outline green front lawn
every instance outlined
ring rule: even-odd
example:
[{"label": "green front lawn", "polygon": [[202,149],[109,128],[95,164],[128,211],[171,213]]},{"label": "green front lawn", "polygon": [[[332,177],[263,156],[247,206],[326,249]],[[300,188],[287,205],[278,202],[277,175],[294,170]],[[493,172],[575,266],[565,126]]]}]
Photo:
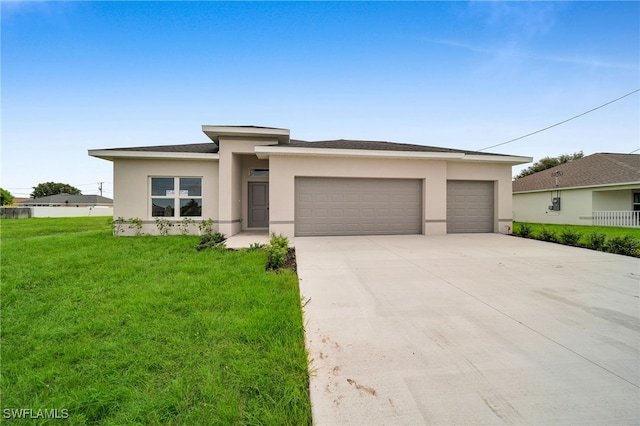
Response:
[{"label": "green front lawn", "polygon": [[1,409],[43,409],[67,410],[69,424],[292,424],[310,424],[311,412],[308,391],[308,363],[305,348],[297,276],[288,270],[281,273],[265,272],[266,254],[262,251],[195,250],[199,237],[187,236],[114,238],[106,218],[3,220],[1,261]]},{"label": "green front lawn", "polygon": [[[595,226],[563,225],[530,223],[525,223],[531,227],[534,235],[539,235],[543,228],[550,230],[555,231],[559,234],[563,230],[570,229],[579,233],[582,234],[583,238],[582,242],[586,243],[585,237],[592,233],[600,233],[605,234],[607,238],[620,237],[627,235],[640,239],[640,228],[611,227]],[[523,223],[524,222],[514,222],[513,227],[513,233],[518,234]]]}]

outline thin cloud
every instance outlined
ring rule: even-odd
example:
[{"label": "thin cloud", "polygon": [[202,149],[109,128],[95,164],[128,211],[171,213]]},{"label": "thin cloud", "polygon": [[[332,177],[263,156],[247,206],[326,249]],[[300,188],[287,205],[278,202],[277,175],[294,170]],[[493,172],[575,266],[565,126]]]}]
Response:
[{"label": "thin cloud", "polygon": [[619,69],[635,71],[640,70],[640,66],[606,61],[597,59],[572,56],[558,56],[538,55],[525,53],[517,49],[513,46],[507,46],[503,48],[492,48],[455,41],[449,40],[436,40],[430,39],[429,42],[466,50],[476,53],[478,53],[501,57],[511,57],[515,58],[541,60],[559,63],[563,63],[579,65],[584,65],[593,67]]}]

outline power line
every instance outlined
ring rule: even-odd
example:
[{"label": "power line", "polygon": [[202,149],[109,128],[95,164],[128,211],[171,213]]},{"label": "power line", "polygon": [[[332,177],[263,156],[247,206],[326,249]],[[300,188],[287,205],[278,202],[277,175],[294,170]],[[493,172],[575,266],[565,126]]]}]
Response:
[{"label": "power line", "polygon": [[512,139],[508,141],[483,148],[477,151],[482,151],[503,145],[525,138],[547,130],[565,123],[580,117],[604,107],[608,105],[618,101],[640,91],[640,89],[637,89],[624,95],[592,109],[577,115],[570,118],[547,127],[525,135]]},{"label": "power line", "polygon": [[638,151],[640,151],[640,148],[636,149],[630,152],[629,154],[632,154]]}]

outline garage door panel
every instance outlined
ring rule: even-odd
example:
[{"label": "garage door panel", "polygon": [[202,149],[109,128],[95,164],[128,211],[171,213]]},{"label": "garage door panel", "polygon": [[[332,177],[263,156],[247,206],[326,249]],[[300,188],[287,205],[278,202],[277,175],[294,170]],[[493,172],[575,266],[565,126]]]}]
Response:
[{"label": "garage door panel", "polygon": [[324,235],[413,234],[422,232],[422,184],[421,180],[395,179],[332,178],[296,178],[296,208],[295,227],[297,236]]},{"label": "garage door panel", "polygon": [[489,181],[447,181],[447,233],[467,233],[490,232],[494,232],[494,199],[493,182]]}]

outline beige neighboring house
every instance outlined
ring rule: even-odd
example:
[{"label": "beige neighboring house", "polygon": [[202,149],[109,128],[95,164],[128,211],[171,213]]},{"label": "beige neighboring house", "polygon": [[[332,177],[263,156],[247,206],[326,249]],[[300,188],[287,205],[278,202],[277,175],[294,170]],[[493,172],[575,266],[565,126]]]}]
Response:
[{"label": "beige neighboring house", "polygon": [[640,154],[597,153],[513,181],[513,217],[515,221],[554,224],[640,227]]},{"label": "beige neighboring house", "polygon": [[[249,230],[267,231],[291,237],[300,236],[400,234],[442,235],[448,233],[491,232],[509,233],[512,225],[511,186],[512,166],[531,162],[531,158],[408,144],[374,141],[338,140],[311,142],[290,139],[289,129],[248,126],[205,126],[201,128],[212,142],[183,145],[157,146],[89,150],[89,155],[114,162],[114,218],[141,218],[145,233],[157,233],[156,220],[162,217],[179,223],[188,217],[197,223],[212,218],[218,230],[228,236]],[[191,225],[192,232],[198,232],[196,225]]]}]

